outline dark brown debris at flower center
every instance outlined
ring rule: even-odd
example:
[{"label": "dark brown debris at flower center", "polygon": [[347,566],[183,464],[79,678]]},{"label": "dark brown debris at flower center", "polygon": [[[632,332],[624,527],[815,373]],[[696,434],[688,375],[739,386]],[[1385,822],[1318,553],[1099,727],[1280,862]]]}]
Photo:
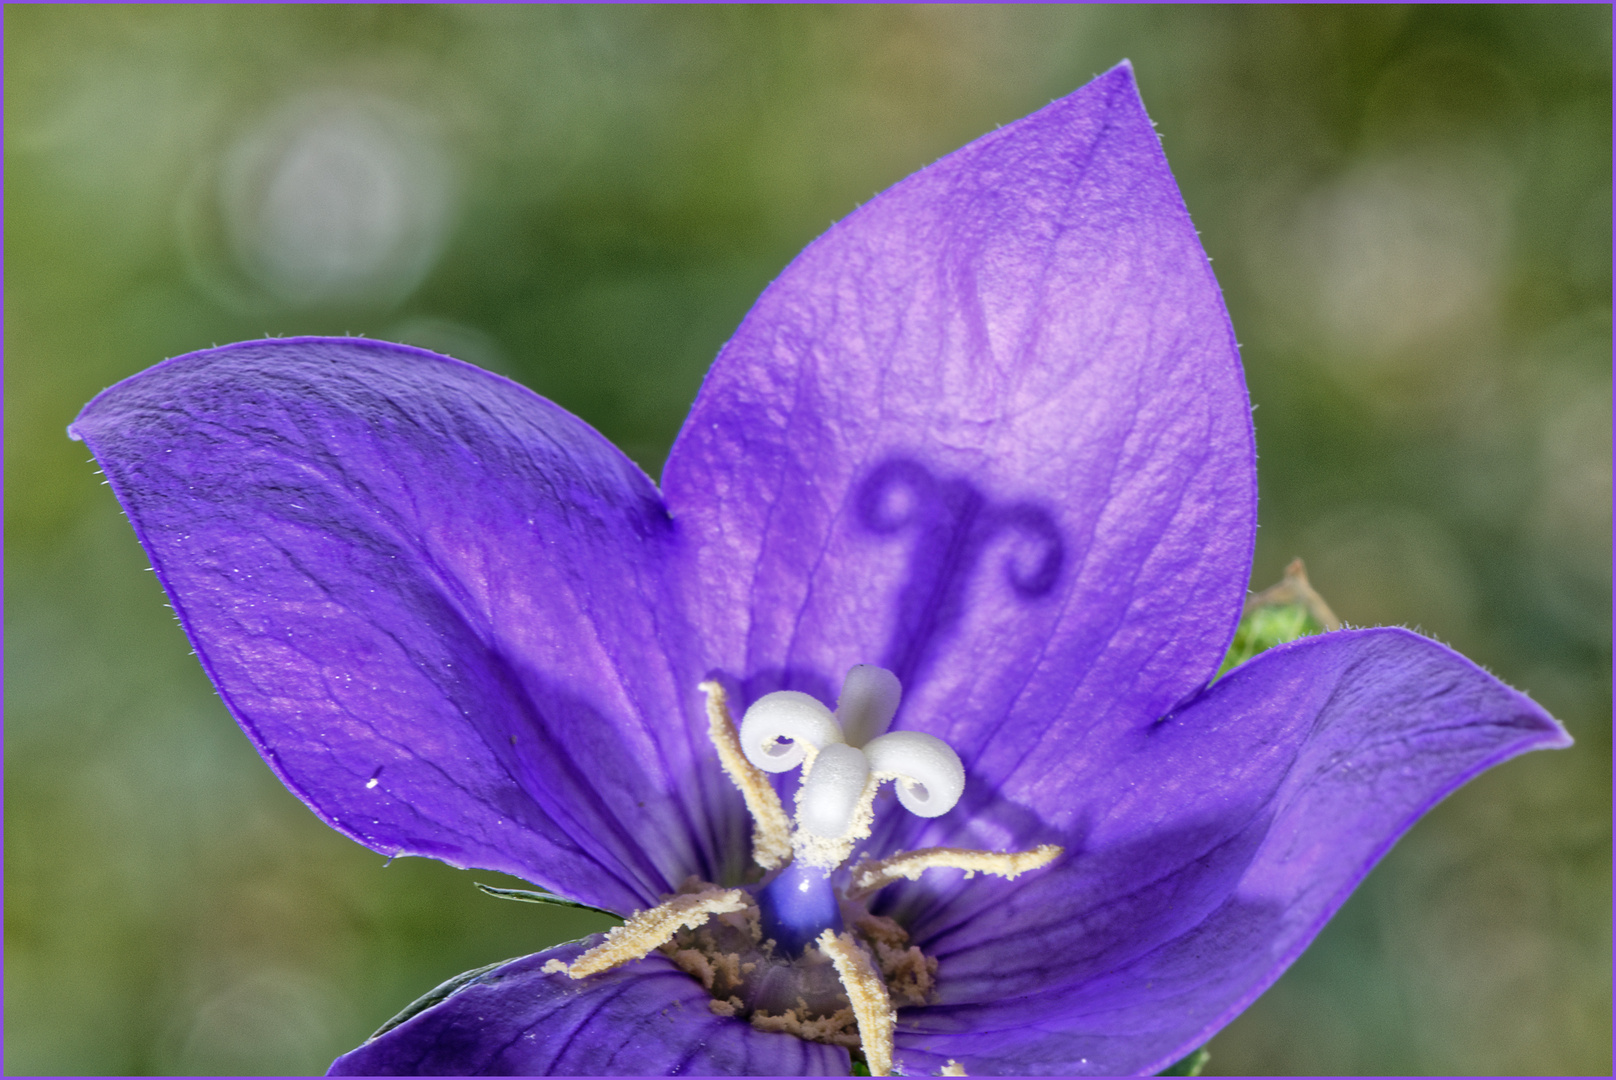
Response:
[{"label": "dark brown debris at flower center", "polygon": [[884,916],[866,915],[855,921],[855,933],[872,947],[876,961],[895,1007],[922,1005],[930,1001],[934,990],[938,963],[935,958],[926,956],[918,947],[911,944],[907,931],[893,919]]},{"label": "dark brown debris at flower center", "polygon": [[[682,929],[660,949],[677,966],[696,980],[713,996],[708,1006],[714,1014],[747,1020],[758,1030],[791,1034],[806,1040],[857,1049],[861,1046],[855,1012],[830,957],[812,944],[798,958],[775,956],[774,942],[762,938],[760,914],[754,902],[743,911],[717,915],[696,929]],[[852,921],[853,936],[867,949],[887,985],[893,1007],[921,1005],[932,999],[938,962],[922,953],[899,923],[883,916],[863,915]],[[693,878],[680,889],[681,894],[714,888]]]}]

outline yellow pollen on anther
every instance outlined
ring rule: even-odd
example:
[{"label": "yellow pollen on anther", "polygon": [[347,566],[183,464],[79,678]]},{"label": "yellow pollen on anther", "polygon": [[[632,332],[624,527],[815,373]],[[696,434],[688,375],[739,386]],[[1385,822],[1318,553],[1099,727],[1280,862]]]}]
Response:
[{"label": "yellow pollen on anther", "polygon": [[832,961],[852,1007],[866,1060],[871,1076],[890,1076],[894,1049],[895,1016],[884,984],[868,956],[856,943],[852,935],[825,929],[815,943]]},{"label": "yellow pollen on anther", "polygon": [[1063,847],[1046,843],[1030,851],[1011,853],[992,852],[958,848],[928,848],[905,853],[887,859],[860,862],[851,872],[851,897],[868,895],[900,879],[916,880],[927,869],[959,869],[971,874],[979,872],[1012,879],[1023,873],[1044,867],[1062,853]]},{"label": "yellow pollen on anther", "polygon": [[605,941],[582,954],[569,965],[557,959],[548,960],[542,970],[547,973],[565,971],[572,979],[580,979],[643,957],[668,941],[681,929],[695,929],[706,923],[711,916],[747,910],[751,902],[741,889],[715,889],[692,894],[678,895],[652,909],[635,914],[624,925],[608,931]]},{"label": "yellow pollen on anther", "polygon": [[725,772],[739,790],[753,821],[753,860],[767,871],[784,865],[791,856],[792,824],[766,775],[745,758],[727,703],[727,694],[719,683],[708,679],[699,685],[705,694],[710,737]]},{"label": "yellow pollen on anther", "polygon": [[963,1065],[951,1058],[941,1071],[939,1075],[947,1077],[964,1077],[968,1075],[965,1070]]}]

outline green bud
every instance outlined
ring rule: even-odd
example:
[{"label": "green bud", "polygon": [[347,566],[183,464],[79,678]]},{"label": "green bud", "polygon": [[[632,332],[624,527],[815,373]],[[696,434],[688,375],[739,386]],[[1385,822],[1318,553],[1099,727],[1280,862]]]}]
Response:
[{"label": "green bud", "polygon": [[1296,559],[1288,566],[1280,583],[1248,597],[1232,644],[1217,672],[1216,678],[1266,649],[1303,637],[1341,628],[1342,624],[1324,600],[1309,584],[1302,560]]}]

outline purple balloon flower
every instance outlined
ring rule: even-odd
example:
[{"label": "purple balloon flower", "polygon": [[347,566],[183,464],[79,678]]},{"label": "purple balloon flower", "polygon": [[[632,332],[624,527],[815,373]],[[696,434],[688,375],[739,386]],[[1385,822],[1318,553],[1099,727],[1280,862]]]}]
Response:
[{"label": "purple balloon flower", "polygon": [[219,693],[277,775],[328,824],[374,850],[509,872],[569,899],[634,917],[624,932],[483,969],[334,1064],[337,1073],[847,1073],[851,1045],[880,1068],[909,1073],[1151,1073],[1199,1046],[1277,978],[1396,839],[1433,804],[1480,771],[1523,751],[1570,742],[1541,708],[1445,647],[1399,628],[1333,632],[1277,647],[1210,683],[1235,629],[1250,571],[1257,496],[1249,405],[1227,312],[1126,64],[1024,120],[993,132],[895,186],[816,240],[765,292],[711,369],[657,486],[582,421],[508,380],[421,350],[357,339],[266,339],[172,358],[99,394],[69,429],[93,449]]}]

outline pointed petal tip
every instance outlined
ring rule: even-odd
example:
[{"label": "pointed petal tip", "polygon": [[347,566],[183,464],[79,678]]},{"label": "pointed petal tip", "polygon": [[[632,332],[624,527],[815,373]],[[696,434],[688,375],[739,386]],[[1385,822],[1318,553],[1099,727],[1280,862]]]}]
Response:
[{"label": "pointed petal tip", "polygon": [[1367,635],[1383,635],[1389,638],[1400,638],[1417,643],[1420,648],[1432,647],[1495,684],[1514,698],[1518,709],[1519,725],[1526,734],[1500,761],[1532,750],[1565,749],[1573,745],[1575,741],[1563,724],[1529,694],[1505,682],[1486,667],[1447,644],[1405,627],[1368,627],[1335,631],[1322,637],[1332,637],[1340,634]]},{"label": "pointed petal tip", "polygon": [[1576,741],[1562,723],[1538,706],[1536,719],[1539,724],[1539,736],[1528,749],[1558,750],[1572,747]]},{"label": "pointed petal tip", "polygon": [[[1526,692],[1507,684],[1503,684],[1515,697],[1527,722],[1529,733],[1517,752],[1522,753],[1532,750],[1555,750],[1571,748],[1576,741],[1562,722],[1554,716]],[[1493,674],[1482,668],[1483,672],[1497,679]]]},{"label": "pointed petal tip", "polygon": [[1057,106],[1066,103],[1075,104],[1095,96],[1108,97],[1126,89],[1131,90],[1134,98],[1139,100],[1139,91],[1132,62],[1124,58],[1108,69],[1096,75],[1064,96],[1054,100],[1051,104]]}]

